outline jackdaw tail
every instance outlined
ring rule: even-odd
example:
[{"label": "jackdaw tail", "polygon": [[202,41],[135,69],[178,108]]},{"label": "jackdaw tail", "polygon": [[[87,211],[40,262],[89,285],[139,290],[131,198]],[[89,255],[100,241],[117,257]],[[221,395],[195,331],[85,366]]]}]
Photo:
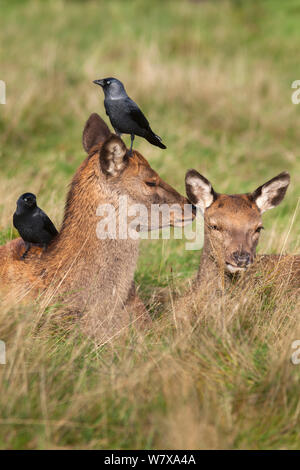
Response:
[{"label": "jackdaw tail", "polygon": [[162,139],[151,130],[150,131],[149,130],[145,136],[146,140],[150,143],[163,149],[164,149],[168,148],[162,143]]}]

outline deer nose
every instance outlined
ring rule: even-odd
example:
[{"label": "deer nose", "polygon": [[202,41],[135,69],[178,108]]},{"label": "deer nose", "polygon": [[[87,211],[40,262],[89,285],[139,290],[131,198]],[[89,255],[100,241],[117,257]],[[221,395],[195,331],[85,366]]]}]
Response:
[{"label": "deer nose", "polygon": [[243,251],[237,251],[232,254],[233,258],[238,266],[241,267],[249,265],[250,261],[250,253]]}]

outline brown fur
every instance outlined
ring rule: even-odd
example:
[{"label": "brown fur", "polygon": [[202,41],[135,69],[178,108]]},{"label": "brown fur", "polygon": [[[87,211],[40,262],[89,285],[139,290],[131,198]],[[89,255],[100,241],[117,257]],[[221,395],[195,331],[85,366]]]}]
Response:
[{"label": "brown fur", "polygon": [[288,173],[282,173],[258,188],[253,193],[232,195],[220,194],[216,193],[208,180],[194,170],[190,170],[186,176],[186,184],[187,194],[194,204],[199,206],[204,214],[204,245],[197,277],[197,285],[206,284],[209,280],[212,285],[223,288],[226,282],[232,280],[236,275],[245,274],[246,280],[248,274],[261,271],[272,277],[278,281],[283,278],[288,279],[291,286],[300,288],[300,256],[263,255],[256,258],[256,250],[262,226],[262,212],[278,205],[284,197],[290,180]]},{"label": "brown fur", "polygon": [[[59,298],[75,311],[89,312],[89,319],[93,316],[94,320],[89,322],[89,328],[113,331],[113,326],[120,328],[133,319],[133,312],[137,317],[145,315],[145,310],[135,293],[133,278],[138,256],[138,240],[98,239],[96,235],[96,229],[99,218],[96,214],[99,204],[110,203],[118,210],[118,195],[127,195],[130,202],[145,203],[148,207],[152,202],[171,204],[176,203],[183,207],[187,200],[161,179],[144,158],[136,150],[129,159],[125,145],[119,137],[112,135],[104,122],[98,115],[93,114],[87,122],[83,136],[83,144],[89,155],[80,166],[73,178],[67,198],[62,226],[59,234],[45,252],[37,248],[31,250],[25,261],[19,259],[25,246],[21,239],[13,240],[0,248],[0,282],[4,291],[11,293],[19,300],[25,297],[35,297],[42,292],[42,303],[46,305],[53,300]],[[156,187],[148,187],[146,182],[150,180],[156,182]],[[109,171],[108,159],[112,159],[113,173]]]}]

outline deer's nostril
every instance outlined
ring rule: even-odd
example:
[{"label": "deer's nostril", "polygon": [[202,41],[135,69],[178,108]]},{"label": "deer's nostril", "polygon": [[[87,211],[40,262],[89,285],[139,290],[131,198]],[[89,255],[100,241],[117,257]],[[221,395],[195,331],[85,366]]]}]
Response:
[{"label": "deer's nostril", "polygon": [[250,262],[250,253],[243,251],[237,251],[233,253],[233,257],[235,261],[239,267],[243,266],[247,266]]}]

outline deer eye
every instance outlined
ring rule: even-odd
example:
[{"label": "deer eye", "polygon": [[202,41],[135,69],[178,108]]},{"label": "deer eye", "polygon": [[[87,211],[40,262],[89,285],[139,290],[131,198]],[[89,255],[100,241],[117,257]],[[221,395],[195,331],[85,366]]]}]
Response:
[{"label": "deer eye", "polygon": [[147,181],[146,184],[147,186],[152,187],[156,187],[156,182],[152,181]]},{"label": "deer eye", "polygon": [[214,230],[218,231],[219,229],[217,225],[211,225],[208,227],[212,230]]},{"label": "deer eye", "polygon": [[264,227],[262,226],[258,227],[255,231],[255,233],[260,233],[262,229],[263,231]]}]

